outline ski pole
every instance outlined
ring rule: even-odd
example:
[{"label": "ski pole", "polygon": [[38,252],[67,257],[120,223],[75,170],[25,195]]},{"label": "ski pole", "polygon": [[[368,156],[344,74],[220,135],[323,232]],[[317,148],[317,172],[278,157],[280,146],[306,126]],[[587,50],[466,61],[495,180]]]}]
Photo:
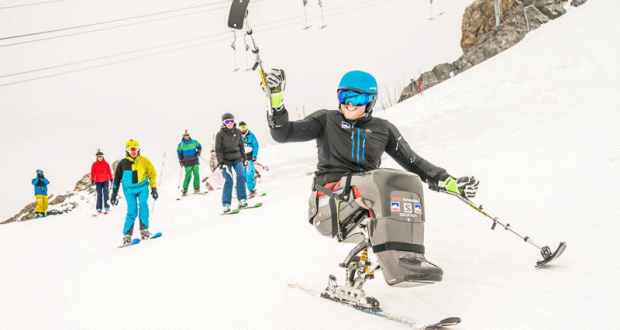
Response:
[{"label": "ski pole", "polygon": [[485,216],[493,220],[493,224],[491,228],[493,231],[498,224],[506,230],[511,232],[536,248],[541,254],[544,260],[537,262],[537,267],[544,265],[556,258],[562,253],[566,247],[566,242],[561,242],[557,250],[553,254],[548,246],[541,247],[539,243],[535,242],[528,236],[524,236],[518,233],[510,227],[510,223],[504,224],[499,221],[498,217],[493,217],[484,211],[482,209],[482,205],[479,207],[474,204],[467,198],[463,196],[437,188],[432,188],[432,185],[430,190],[433,190],[455,196],[460,200],[474,209]]},{"label": "ski pole", "polygon": [[[163,169],[165,164],[165,160],[166,152],[164,152],[163,160],[162,163],[162,167],[160,173],[160,180],[158,186],[159,187],[161,187],[163,176]],[[154,212],[154,208],[156,200],[154,200],[153,203],[153,205],[151,209],[151,213]]]},{"label": "ski pole", "polygon": [[180,170],[179,178],[178,189],[180,189],[181,182],[181,178],[183,169],[183,167],[181,167]]},{"label": "ski pole", "polygon": [[260,68],[259,72],[266,96],[267,96],[269,101],[271,100],[271,93],[268,87],[265,73],[260,56],[259,49],[253,37],[253,32],[249,23],[248,16],[249,13],[247,9],[250,0],[239,0],[235,1],[232,1],[228,22],[228,28],[237,29],[241,30],[245,25],[246,29],[246,34],[250,36],[254,49],[251,50],[256,56],[256,60],[252,70],[256,70],[259,66]]}]

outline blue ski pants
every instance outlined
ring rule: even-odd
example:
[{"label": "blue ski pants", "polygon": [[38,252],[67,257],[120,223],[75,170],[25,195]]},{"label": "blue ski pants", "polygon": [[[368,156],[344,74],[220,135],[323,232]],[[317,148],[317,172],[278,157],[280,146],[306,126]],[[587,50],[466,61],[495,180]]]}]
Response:
[{"label": "blue ski pants", "polygon": [[149,217],[148,202],[147,204],[149,193],[148,184],[146,184],[141,186],[124,189],[124,193],[127,204],[127,213],[123,231],[124,234],[132,234],[135,220],[138,215],[141,223],[140,228],[149,229]]},{"label": "blue ski pants", "polygon": [[230,166],[225,166],[223,173],[225,180],[222,197],[222,205],[231,205],[232,196],[233,180],[232,175],[233,168],[236,173],[236,187],[238,200],[247,200],[246,184],[245,179],[244,167],[242,161]]},{"label": "blue ski pants", "polygon": [[249,160],[248,161],[248,165],[244,167],[245,176],[247,185],[248,192],[254,190],[256,185],[255,178],[255,169],[253,161]]}]

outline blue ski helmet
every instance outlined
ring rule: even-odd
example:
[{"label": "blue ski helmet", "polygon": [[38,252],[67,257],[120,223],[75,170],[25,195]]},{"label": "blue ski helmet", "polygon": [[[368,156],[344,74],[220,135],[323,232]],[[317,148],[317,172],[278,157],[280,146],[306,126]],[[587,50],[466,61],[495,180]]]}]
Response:
[{"label": "blue ski helmet", "polygon": [[370,74],[366,72],[357,70],[348,72],[343,76],[339,84],[337,91],[344,90],[352,90],[358,92],[365,93],[373,97],[373,101],[369,102],[366,106],[366,113],[370,114],[374,105],[376,102],[378,91],[378,86],[375,78]]}]

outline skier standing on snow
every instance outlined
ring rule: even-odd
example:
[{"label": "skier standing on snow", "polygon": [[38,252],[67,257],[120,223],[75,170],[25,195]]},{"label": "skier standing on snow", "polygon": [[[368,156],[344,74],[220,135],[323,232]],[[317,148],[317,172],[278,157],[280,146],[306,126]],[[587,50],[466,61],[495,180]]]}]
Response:
[{"label": "skier standing on snow", "polygon": [[127,213],[123,231],[124,237],[123,241],[126,245],[131,242],[135,220],[139,215],[140,223],[140,231],[142,239],[150,237],[149,226],[149,214],[148,205],[149,185],[151,188],[151,194],[155,201],[158,197],[156,186],[156,172],[152,164],[147,158],[140,155],[140,147],[138,142],[134,140],[130,140],[125,144],[126,157],[119,162],[115,171],[113,189],[111,200],[112,205],[118,205],[117,197],[119,188],[122,182],[125,197],[127,204]]},{"label": "skier standing on snow", "polygon": [[224,208],[223,213],[228,213],[232,210],[230,207],[232,198],[233,180],[232,174],[233,168],[236,173],[236,188],[238,200],[238,207],[242,208],[247,206],[247,198],[244,168],[248,163],[245,157],[244,143],[241,132],[237,129],[233,115],[229,113],[225,113],[222,117],[222,125],[221,129],[216,136],[216,155],[218,163],[218,167],[222,170],[225,180],[222,197],[222,203]]},{"label": "skier standing on snow", "polygon": [[217,156],[216,151],[217,150],[213,149],[211,151],[211,156],[209,160],[210,170],[211,168],[211,173],[215,172],[215,171],[218,167]]},{"label": "skier standing on snow", "polygon": [[35,210],[35,219],[41,218],[46,216],[46,213],[48,206],[47,185],[51,184],[44,176],[43,170],[38,169],[36,172],[37,173],[37,177],[31,181],[35,188],[35,196],[37,204]]},{"label": "skier standing on snow", "polygon": [[[375,182],[367,183],[364,179],[376,175],[376,171],[363,176],[353,174],[379,169],[382,155],[385,151],[401,166],[408,171],[416,174],[431,187],[468,197],[475,197],[479,182],[473,177],[453,178],[444,169],[434,165],[417,155],[410,147],[396,127],[387,120],[372,116],[372,109],[377,99],[378,86],[373,76],[363,71],[350,71],[343,76],[337,88],[337,98],[339,102],[339,110],[319,110],[298,121],[289,121],[289,115],[283,103],[282,93],[285,88],[285,75],[282,70],[274,69],[266,76],[271,95],[271,110],[268,120],[273,139],[279,143],[316,140],[318,151],[318,167],[315,173],[315,181],[311,203],[310,219],[312,223],[321,204],[316,202],[321,195],[329,195],[333,191],[344,190],[345,182],[357,181],[363,183],[363,188],[369,190],[380,185]],[[384,212],[379,215],[381,228],[375,227],[375,234],[380,230],[385,230],[385,236],[398,237],[401,241],[382,237],[373,237],[377,241],[381,241],[381,250],[393,250],[396,257],[381,266],[385,275],[387,265],[406,274],[388,284],[426,279],[430,282],[441,281],[442,269],[424,259],[423,223],[413,209],[422,216],[422,203],[419,196],[402,194],[392,190],[393,196],[382,196],[380,192],[375,194],[374,208],[380,210],[383,204],[392,202],[392,214]],[[339,207],[325,204],[332,211],[326,210],[327,217],[313,223],[324,235],[334,237],[342,231],[342,223],[347,221],[339,200]],[[351,186],[355,201],[363,196],[365,192]],[[405,202],[402,196],[408,199],[410,210],[405,211],[402,207]],[[383,178],[400,173],[383,170]],[[397,184],[386,180],[383,185]],[[341,222],[329,221],[335,216]],[[327,228],[321,222],[334,224]],[[373,241],[375,253],[380,251]],[[385,228],[389,222],[394,228]],[[398,218],[400,214],[405,214],[405,218]],[[423,225],[416,228],[414,222]],[[369,218],[374,218],[371,209],[370,213]],[[347,194],[345,201],[351,200]],[[403,222],[408,225],[399,227]]]},{"label": "skier standing on snow", "polygon": [[97,193],[96,205],[97,213],[102,214],[102,207],[105,208],[106,215],[110,207],[108,203],[109,195],[109,188],[113,181],[113,175],[110,166],[104,158],[104,154],[99,150],[96,154],[96,161],[92,164],[90,177],[91,179],[91,184],[96,184],[96,195]]},{"label": "skier standing on snow", "polygon": [[194,177],[193,184],[194,192],[199,194],[200,190],[199,161],[199,159],[202,149],[201,144],[197,141],[192,139],[186,129],[182,137],[182,140],[179,144],[177,150],[180,165],[185,167],[185,179],[183,185],[182,195],[186,197],[192,173]]},{"label": "skier standing on snow", "polygon": [[254,162],[256,162],[259,148],[259,145],[255,135],[248,129],[247,124],[243,121],[239,123],[239,127],[243,137],[245,152],[245,157],[248,161],[248,165],[244,167],[244,169],[246,180],[247,188],[250,193],[249,199],[255,197],[257,193],[256,189],[255,174],[255,169]]}]

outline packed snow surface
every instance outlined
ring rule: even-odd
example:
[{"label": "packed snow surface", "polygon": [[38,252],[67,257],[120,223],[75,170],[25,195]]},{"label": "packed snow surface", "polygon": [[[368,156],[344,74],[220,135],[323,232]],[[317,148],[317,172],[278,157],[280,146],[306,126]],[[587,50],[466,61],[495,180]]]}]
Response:
[{"label": "packed snow surface", "polygon": [[[620,4],[612,0],[591,1],[533,32],[514,47],[410,100],[375,114],[394,122],[417,153],[455,176],[474,175],[482,181],[475,202],[515,230],[555,249],[561,240],[569,245],[562,256],[544,269],[533,268],[541,254],[507,230],[490,230],[492,222],[452,197],[426,190],[426,257],[445,271],[442,283],[407,289],[389,287],[380,275],[365,285],[366,294],[377,298],[385,310],[427,324],[449,316],[460,316],[463,323],[454,329],[588,329],[613,327],[620,304],[620,262],[616,253],[620,247],[620,122],[618,92],[620,85],[620,31],[617,27]],[[107,215],[92,218],[88,204],[70,214],[0,226],[0,324],[3,329],[340,329],[403,329],[402,325],[323,300],[286,286],[291,283],[323,291],[330,273],[342,280],[345,271],[337,266],[353,246],[320,236],[307,222],[307,199],[317,154],[313,142],[262,147],[258,160],[270,167],[258,189],[269,194],[255,200],[266,205],[231,216],[221,217],[220,191],[178,200],[178,167],[172,150],[167,153],[164,179],[151,218],[152,232],[162,231],[164,237],[119,250],[126,207],[124,200]],[[299,63],[289,81],[293,93],[286,94],[287,105],[304,96],[293,88],[308,75],[324,75],[334,82],[341,73],[326,65],[324,71],[307,72]],[[261,112],[263,105],[256,77],[239,80],[231,88],[256,104],[255,110]],[[166,129],[163,122],[155,129],[137,123],[132,131],[110,131],[116,144],[135,133],[143,137]],[[333,42],[350,42],[356,35],[336,37],[340,22],[333,19],[324,31],[332,31]],[[162,159],[145,145],[144,155],[151,158],[160,174]],[[59,144],[54,151],[63,154],[64,135],[41,135]],[[129,121],[151,115],[147,108],[137,114],[125,108]],[[261,43],[275,47],[276,32],[262,36]],[[378,48],[371,52],[384,55],[383,61],[393,61],[389,50]],[[281,40],[279,46],[293,58],[298,53]],[[90,77],[87,73],[80,77],[58,79],[73,84]],[[379,27],[393,43],[406,42],[390,35],[385,27]],[[399,165],[386,156],[382,166],[395,168]],[[76,137],[95,126],[76,128]],[[429,28],[448,14],[427,22]],[[209,91],[211,97],[219,98],[217,91]],[[179,91],[188,82],[179,81]],[[323,105],[332,108],[333,99]]]}]

